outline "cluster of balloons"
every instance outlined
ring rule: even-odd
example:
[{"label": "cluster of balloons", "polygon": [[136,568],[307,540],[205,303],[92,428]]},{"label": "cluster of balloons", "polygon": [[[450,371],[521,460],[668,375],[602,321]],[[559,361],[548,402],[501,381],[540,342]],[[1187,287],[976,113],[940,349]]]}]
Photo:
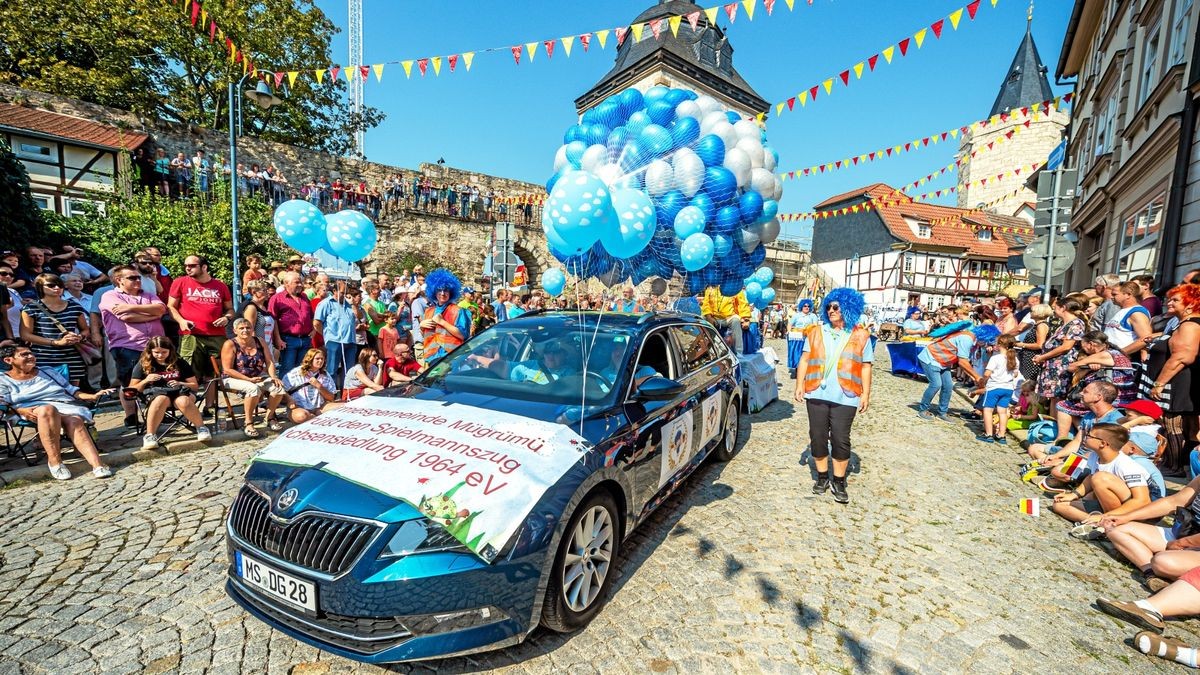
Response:
[{"label": "cluster of balloons", "polygon": [[364,214],[355,210],[343,210],[326,216],[315,206],[305,200],[290,200],[278,206],[273,215],[274,228],[283,242],[300,253],[311,254],[323,249],[335,257],[348,262],[357,262],[367,257],[375,248],[377,241],[376,225]]},{"label": "cluster of balloons", "polygon": [[749,277],[744,280],[744,288],[746,300],[761,310],[765,308],[775,300],[776,292],[770,285],[774,279],[774,273],[772,269],[767,267],[760,267]]},{"label": "cluster of balloons", "polygon": [[583,114],[581,121],[568,129],[554,160],[555,175],[546,183],[549,197],[543,209],[543,226],[551,253],[573,274],[581,278],[596,277],[609,286],[630,279],[636,284],[653,277],[669,279],[677,273],[684,278],[692,294],[716,286],[727,296],[741,291],[765,258],[764,245],[777,239],[780,227],[777,215],[783,186],[774,171],[780,157],[767,143],[765,132],[754,122],[725,109],[715,98],[688,90],[656,86],[643,93],[632,88],[613,95]]}]

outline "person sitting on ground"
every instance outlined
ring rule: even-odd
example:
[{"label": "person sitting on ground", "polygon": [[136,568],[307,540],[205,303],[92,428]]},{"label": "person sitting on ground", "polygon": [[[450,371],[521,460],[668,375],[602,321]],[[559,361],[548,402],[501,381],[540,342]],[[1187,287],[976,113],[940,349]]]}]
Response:
[{"label": "person sitting on ground", "polygon": [[1200,615],[1200,567],[1196,567],[1181,575],[1177,581],[1163,587],[1147,599],[1130,602],[1100,598],[1096,600],[1097,607],[1105,613],[1143,629],[1132,640],[1133,645],[1142,653],[1167,659],[1197,669],[1200,651],[1180,641],[1162,637],[1165,627],[1165,618],[1179,618]]},{"label": "person sitting on ground", "polygon": [[285,394],[282,382],[276,372],[276,365],[269,348],[263,340],[255,335],[254,325],[244,318],[234,320],[235,337],[227,341],[221,348],[222,389],[241,394],[243,398],[244,418],[243,433],[250,438],[258,438],[262,435],[255,425],[256,410],[263,396],[268,398],[265,420],[268,429],[278,432],[284,427],[276,416],[277,409]]},{"label": "person sitting on ground", "polygon": [[393,347],[393,356],[385,361],[384,368],[386,382],[390,385],[402,384],[410,382],[421,373],[421,363],[414,358],[412,348],[408,343],[400,342]]},{"label": "person sitting on ground", "polygon": [[0,361],[8,370],[0,373],[0,406],[9,406],[14,416],[37,424],[38,437],[47,456],[49,472],[56,480],[68,480],[72,478],[71,471],[63,465],[61,451],[62,436],[64,432],[69,436],[78,452],[92,467],[93,476],[101,479],[112,476],[112,470],[101,461],[98,450],[87,426],[92,420],[92,412],[87,406],[79,405],[78,401],[92,402],[113,392],[105,390],[92,394],[85,393],[65,379],[55,368],[38,368],[36,356],[28,346],[0,346]]},{"label": "person sitting on ground", "polygon": [[211,440],[211,431],[204,425],[195,401],[199,386],[195,373],[185,361],[179,358],[173,343],[163,335],[149,338],[147,345],[132,369],[128,387],[142,393],[148,402],[142,448],[146,450],[155,449],[159,444],[157,431],[168,408],[173,405],[196,429],[196,441],[205,442]]},{"label": "person sitting on ground", "polygon": [[1028,429],[1033,422],[1041,420],[1045,410],[1036,393],[1036,382],[1032,380],[1022,380],[1016,403],[1010,409],[1010,421],[1007,426],[1011,429]]},{"label": "person sitting on ground", "polygon": [[[1064,443],[1060,440],[1061,445],[1033,443],[1028,448],[1029,456],[1043,466],[1058,466],[1068,455],[1079,453],[1088,434],[1095,425],[1101,423],[1117,423],[1123,415],[1112,404],[1117,398],[1117,388],[1109,382],[1097,381],[1087,384],[1081,393],[1081,401],[1089,411],[1080,418],[1077,435]],[[1060,429],[1060,434],[1066,431]]]},{"label": "person sitting on ground", "polygon": [[[1074,523],[1091,523],[1099,526],[1100,514],[1117,516],[1134,511],[1150,503],[1148,471],[1121,451],[1129,441],[1129,431],[1118,424],[1102,423],[1094,426],[1084,441],[1084,445],[1090,452],[1087,465],[1089,473],[1076,488],[1055,496],[1051,511]],[[1104,532],[1098,526],[1087,532]]]},{"label": "person sitting on ground", "polygon": [[320,349],[314,348],[305,353],[300,364],[284,376],[284,382],[287,394],[291,397],[292,405],[289,410],[290,419],[297,424],[307,421],[320,414],[336,407],[336,386],[325,370],[325,352]]},{"label": "person sitting on ground", "polygon": [[384,375],[378,354],[374,349],[368,347],[359,352],[356,363],[345,376],[343,391],[343,401],[350,401],[384,389]]}]

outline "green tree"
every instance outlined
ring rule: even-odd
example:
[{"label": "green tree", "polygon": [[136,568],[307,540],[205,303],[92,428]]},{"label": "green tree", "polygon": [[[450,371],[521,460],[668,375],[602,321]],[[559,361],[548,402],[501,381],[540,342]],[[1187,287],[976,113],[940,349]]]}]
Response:
[{"label": "green tree", "polygon": [[32,199],[27,171],[4,140],[0,138],[0,215],[0,249],[20,250],[31,242],[44,241],[47,225],[47,220],[42,211]]},{"label": "green tree", "polygon": [[[5,0],[0,3],[0,82],[134,111],[146,119],[162,119],[216,129],[227,128],[227,85],[243,77],[242,63],[231,63],[224,43],[210,42],[209,30],[192,28],[182,0],[71,0],[63,3],[38,0]],[[382,112],[366,107],[361,117],[353,115],[345,98],[345,77],[318,86],[313,80],[313,67],[332,63],[330,43],[338,29],[311,0],[210,0],[203,5],[209,16],[250,58],[256,68],[277,72],[307,69],[281,105],[264,112],[251,104],[243,107],[243,122],[246,132],[271,140],[302,144],[340,156],[350,153],[355,130],[373,128],[383,120]],[[256,82],[252,75],[245,88],[253,88]]]}]

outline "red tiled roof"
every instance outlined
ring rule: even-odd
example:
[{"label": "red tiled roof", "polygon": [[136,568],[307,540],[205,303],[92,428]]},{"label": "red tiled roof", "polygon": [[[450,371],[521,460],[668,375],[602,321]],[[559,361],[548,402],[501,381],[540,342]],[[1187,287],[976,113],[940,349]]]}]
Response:
[{"label": "red tiled roof", "polygon": [[62,139],[85,145],[94,146],[114,150],[130,150],[139,146],[149,138],[148,134],[122,130],[116,127],[80,118],[39,109],[0,103],[0,127]]}]

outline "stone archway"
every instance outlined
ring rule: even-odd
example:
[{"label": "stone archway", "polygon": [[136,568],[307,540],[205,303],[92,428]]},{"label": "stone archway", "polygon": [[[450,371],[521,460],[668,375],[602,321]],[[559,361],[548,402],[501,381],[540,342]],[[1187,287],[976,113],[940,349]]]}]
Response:
[{"label": "stone archway", "polygon": [[539,285],[542,272],[554,265],[555,261],[549,252],[545,236],[540,227],[518,226],[514,237],[513,252],[526,266],[530,287]]}]

